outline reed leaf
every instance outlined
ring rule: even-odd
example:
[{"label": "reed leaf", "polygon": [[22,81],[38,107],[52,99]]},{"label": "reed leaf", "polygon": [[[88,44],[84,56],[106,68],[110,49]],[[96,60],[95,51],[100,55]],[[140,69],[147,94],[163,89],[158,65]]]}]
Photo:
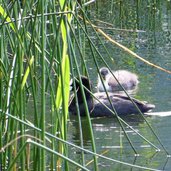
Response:
[{"label": "reed leaf", "polygon": [[33,55],[29,61],[29,65],[26,70],[24,75],[23,78],[21,85],[21,89],[23,89],[26,83],[28,76],[30,72],[30,68],[32,65],[34,61],[34,57]]},{"label": "reed leaf", "polygon": [[0,14],[1,14],[7,23],[8,21],[10,26],[15,33],[15,30],[16,32],[15,27],[11,19],[7,14],[2,6],[0,4]]},{"label": "reed leaf", "polygon": [[[68,111],[69,95],[70,91],[69,87],[70,77],[70,64],[67,50],[68,48],[67,38],[69,30],[69,28],[67,22],[64,20],[67,20],[70,24],[71,20],[71,15],[66,15],[68,16],[62,15],[61,23],[60,27],[61,31],[62,43],[62,61],[61,72],[59,76],[58,83],[56,99],[56,107],[59,112],[59,110],[60,108],[63,100],[63,106],[62,116],[60,117],[61,127],[61,132],[60,137],[66,140],[67,130],[67,125]],[[70,6],[65,4],[67,2],[65,1],[59,1],[59,2],[61,9],[65,11],[65,9],[70,9]],[[62,155],[64,151],[65,146],[61,143],[59,143],[59,151]],[[60,158],[57,162],[57,166],[61,165],[61,161]],[[66,169],[68,169],[67,163],[66,165]],[[66,151],[65,152],[66,154]]]}]

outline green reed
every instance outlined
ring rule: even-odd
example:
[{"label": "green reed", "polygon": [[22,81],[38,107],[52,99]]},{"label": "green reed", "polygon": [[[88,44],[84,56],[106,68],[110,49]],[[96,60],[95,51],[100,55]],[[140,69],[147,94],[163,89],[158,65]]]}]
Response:
[{"label": "green reed", "polygon": [[[93,162],[91,166],[92,170],[99,170],[98,165],[98,157],[114,162],[120,162],[110,158],[97,154],[95,138],[93,132],[91,120],[88,108],[86,110],[86,123],[89,129],[92,149],[87,151],[84,146],[82,131],[82,118],[78,115],[80,138],[80,146],[70,143],[68,139],[68,123],[69,117],[68,108],[70,92],[70,78],[77,77],[80,81],[80,76],[84,74],[89,77],[89,73],[85,55],[87,47],[90,50],[94,61],[94,65],[98,71],[99,65],[96,58],[100,59],[106,65],[105,61],[91,39],[90,32],[92,32],[96,35],[97,39],[103,42],[97,34],[96,30],[92,28],[86,23],[88,19],[84,10],[79,4],[72,0],[68,1],[64,0],[58,1],[22,1],[22,5],[18,0],[9,2],[3,1],[0,5],[0,94],[0,159],[1,167],[6,170],[64,170],[71,170],[71,165],[87,171],[85,152],[91,155]],[[75,161],[71,157],[67,150],[72,147],[81,151],[81,159],[80,163]],[[119,121],[128,126],[120,117]],[[82,93],[84,94],[84,87],[81,86]],[[86,100],[84,96],[84,104],[87,106]],[[81,15],[83,19],[80,19],[78,15]],[[74,95],[77,91],[74,87]],[[107,54],[109,53],[104,45]],[[121,162],[123,164],[130,165],[127,163]],[[141,168],[135,165],[134,167]],[[132,148],[134,148],[130,141]]]},{"label": "green reed", "polygon": [[[67,120],[69,93],[69,72],[70,74],[67,50],[67,40],[66,29],[65,23],[61,23],[63,16],[60,14],[67,10],[62,7],[56,11],[60,4],[55,2],[49,3],[42,1],[40,3],[34,4],[26,2],[22,5],[23,9],[21,13],[21,4],[17,0],[9,5],[4,2],[0,9],[2,19],[1,26],[2,41],[1,42],[1,82],[1,100],[1,107],[2,111],[13,113],[13,115],[18,117],[22,120],[26,120],[32,118],[32,124],[42,129],[41,134],[33,130],[34,136],[41,140],[44,146],[46,144],[45,135],[45,131],[47,128],[47,111],[47,103],[46,99],[52,94],[52,108],[55,115],[64,115],[64,117],[58,116],[52,117],[52,131],[55,127],[57,129],[52,132],[57,132],[61,131],[62,138],[66,139],[67,132],[66,128]],[[13,160],[17,154],[17,150],[25,144],[25,138],[21,137],[20,142],[17,141],[6,149],[3,155],[1,153],[1,159],[4,168],[8,168],[8,164],[15,170],[19,167],[24,171],[26,166],[25,150],[21,152],[19,159],[20,159],[18,167],[16,164]],[[21,123],[16,122],[12,119],[4,116],[1,120],[2,124],[1,135],[4,137],[1,140],[1,147],[3,147],[4,142],[9,142],[13,139],[15,139],[20,135],[24,135],[26,131],[26,127]],[[40,150],[37,147],[33,147],[32,161],[36,161],[32,164],[34,169],[45,170],[46,164],[46,155],[45,150]],[[27,99],[28,97],[32,99],[33,103],[32,102],[33,109],[30,111]],[[62,45],[63,51],[55,51],[54,49]],[[52,12],[56,14],[45,16],[48,12]],[[51,37],[47,37],[48,32],[53,35]],[[33,14],[29,18],[27,15],[31,12]],[[50,29],[47,25],[48,20],[50,23]],[[65,6],[69,6],[69,2],[67,5],[64,0]],[[57,95],[54,94],[56,88]],[[56,47],[53,43],[53,40],[56,44]],[[35,6],[32,8],[28,8],[31,6]],[[50,11],[51,7],[54,11]],[[55,75],[57,77],[50,78]],[[57,83],[55,87],[53,83]],[[59,105],[57,101],[61,101]],[[68,11],[63,13],[68,14]],[[62,110],[60,109],[63,103]],[[72,19],[70,14],[70,21]],[[61,44],[60,40],[64,42]]]}]

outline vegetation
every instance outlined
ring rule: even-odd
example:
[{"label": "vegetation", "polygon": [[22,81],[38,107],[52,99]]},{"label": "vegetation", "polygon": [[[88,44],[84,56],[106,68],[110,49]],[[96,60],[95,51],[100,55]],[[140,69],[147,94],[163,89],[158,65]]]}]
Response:
[{"label": "vegetation", "polygon": [[[6,1],[2,0],[0,4],[0,101],[0,170],[71,170],[76,167],[84,170],[94,170],[98,170],[98,158],[138,168],[147,169],[147,168],[113,159],[97,153],[91,120],[87,109],[86,123],[90,133],[92,150],[87,150],[84,146],[82,135],[82,124],[80,116],[78,116],[80,137],[80,145],[76,145],[68,141],[68,121],[69,119],[68,108],[70,93],[70,79],[74,77],[80,78],[81,74],[89,76],[86,60],[86,49],[88,48],[91,53],[93,62],[97,72],[99,72],[99,65],[98,60],[102,61],[104,65],[109,66],[92,40],[92,32],[101,43],[107,54],[110,54],[104,45],[104,40],[98,35],[101,35],[130,54],[141,59],[138,55],[113,40],[105,34],[102,30],[91,24],[85,12],[86,6],[74,0],[28,1],[18,1],[20,0]],[[76,148],[80,153],[81,159],[78,161],[74,160],[68,152],[70,148]],[[85,158],[85,153],[91,154],[92,164],[90,169],[88,167]],[[153,147],[154,151],[160,149],[140,134],[139,136]],[[117,118],[123,129],[125,125],[131,128],[127,123],[120,118]],[[125,131],[129,143],[135,153],[137,153]],[[160,146],[162,144],[151,127],[151,130],[159,141]],[[156,66],[145,60],[149,65]]]}]

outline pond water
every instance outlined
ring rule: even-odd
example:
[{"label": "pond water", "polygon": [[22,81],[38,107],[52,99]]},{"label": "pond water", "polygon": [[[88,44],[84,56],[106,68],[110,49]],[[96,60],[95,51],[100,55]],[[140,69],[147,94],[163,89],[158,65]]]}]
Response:
[{"label": "pond water", "polygon": [[[88,14],[92,21],[98,26],[107,34],[112,38],[147,60],[166,69],[171,70],[171,5],[170,1],[159,1],[155,4],[150,1],[137,1],[133,0],[125,2],[125,1],[112,0],[110,1],[99,0],[88,9],[89,13]],[[110,158],[128,163],[159,170],[171,171],[171,158],[166,156],[167,154],[164,149],[165,148],[170,155],[171,153],[171,116],[164,117],[154,116],[146,117],[147,122],[150,124],[157,136],[155,136],[146,122],[141,117],[135,116],[130,116],[122,118],[124,120],[143,136],[160,149],[160,151],[156,153],[156,149],[139,136],[131,129],[124,125],[126,131],[135,149],[139,156],[135,156],[135,153],[123,132],[122,131],[120,125],[115,118],[102,118],[92,119],[92,123],[95,142],[98,153]],[[110,68],[114,70],[121,69],[126,69],[137,74],[139,77],[140,82],[138,90],[135,97],[141,100],[144,100],[156,105],[156,108],[152,111],[159,112],[171,111],[171,75],[156,68],[152,67],[137,59],[120,49],[107,40],[103,39],[103,41],[113,60],[113,62],[104,50],[101,43],[92,35],[96,46],[103,56]],[[111,161],[98,158],[99,170],[143,170]],[[80,136],[77,117],[73,116],[70,120],[69,125],[69,140],[75,144],[80,145]],[[84,143],[83,141],[84,148],[91,150],[91,140],[86,118],[82,118],[83,136]],[[96,79],[97,75],[94,64],[88,50],[86,51],[87,63],[91,80],[95,88],[97,83]],[[70,153],[75,160],[81,161],[81,155],[80,151],[73,148]],[[92,155],[84,153],[86,162],[87,163],[92,160]],[[93,169],[93,163],[90,163],[88,168]],[[99,65],[104,67],[104,64],[99,60]],[[104,22],[112,24],[110,26],[104,23]],[[159,143],[158,137],[162,141]],[[136,29],[138,31],[131,31]]]}]

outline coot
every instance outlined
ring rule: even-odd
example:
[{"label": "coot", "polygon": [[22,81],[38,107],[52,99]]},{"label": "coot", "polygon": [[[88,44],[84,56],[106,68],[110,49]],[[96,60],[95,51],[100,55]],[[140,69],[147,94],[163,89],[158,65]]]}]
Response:
[{"label": "coot", "polygon": [[[112,93],[108,93],[111,103],[110,103],[108,98],[106,94],[106,92],[99,92],[93,94],[93,95],[88,91],[91,91],[91,84],[88,78],[82,75],[81,79],[82,83],[87,89],[88,90],[84,89],[85,97],[90,115],[92,117],[96,117],[113,116],[113,113],[110,111],[113,111],[113,107],[119,116],[127,115],[132,114],[139,114],[138,110],[132,102],[128,96]],[[85,106],[82,93],[79,82],[76,82],[76,87],[78,100],[78,104],[81,117],[86,115]],[[155,106],[155,105],[140,101],[134,98],[132,98],[133,102],[135,103],[142,113],[147,112],[156,107]],[[74,95],[74,99],[73,97],[69,106],[69,112],[72,114],[77,114],[76,102],[76,98]],[[107,105],[109,109],[106,108]]]}]

